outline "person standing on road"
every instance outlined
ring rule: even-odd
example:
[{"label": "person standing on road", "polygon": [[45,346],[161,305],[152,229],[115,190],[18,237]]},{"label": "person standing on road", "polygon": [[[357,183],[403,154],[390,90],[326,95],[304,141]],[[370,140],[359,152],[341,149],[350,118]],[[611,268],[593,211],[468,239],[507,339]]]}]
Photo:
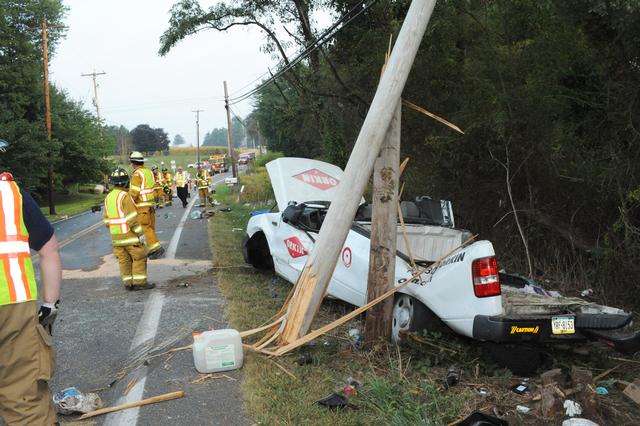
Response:
[{"label": "person standing on road", "polygon": [[197,172],[196,179],[196,185],[198,189],[199,196],[200,202],[199,207],[204,207],[206,208],[209,196],[209,192],[210,178],[209,174],[207,170],[199,167]]},{"label": "person standing on road", "polygon": [[163,182],[163,191],[165,195],[166,199],[166,204],[170,206],[172,205],[173,191],[173,178],[171,172],[165,167],[162,168]]},{"label": "person standing on road", "polygon": [[155,259],[161,257],[165,251],[158,240],[155,230],[155,182],[154,177],[151,171],[144,167],[144,158],[141,153],[136,151],[130,154],[130,161],[134,170],[131,179],[129,193],[136,206],[139,220],[144,232],[146,245],[148,250],[148,259]]},{"label": "person standing on road", "polygon": [[114,255],[118,258],[122,280],[126,290],[142,290],[155,288],[155,284],[147,283],[147,250],[142,242],[143,230],[139,223],[137,209],[127,190],[129,186],[129,176],[123,168],[116,168],[109,177],[109,182],[113,187],[105,199],[104,221],[111,234]]},{"label": "person standing on road", "polygon": [[178,167],[175,177],[175,184],[178,198],[180,199],[184,209],[187,205],[188,192],[189,194],[188,187],[188,177],[186,172],[184,172],[182,167]]},{"label": "person standing on road", "polygon": [[155,164],[151,168],[154,178],[155,184],[154,188],[156,201],[156,208],[164,208],[165,204],[164,182],[162,173]]},{"label": "person standing on road", "polygon": [[[0,416],[8,425],[57,425],[56,414],[52,404],[52,396],[47,383],[53,376],[55,355],[51,336],[52,326],[56,318],[61,284],[61,263],[54,231],[31,196],[19,189],[10,173],[1,173],[0,178],[0,246],[1,250],[0,259]],[[30,248],[39,253],[42,278],[43,305],[37,310],[38,290],[30,255]],[[0,139],[0,152],[4,152],[8,144]]]}]

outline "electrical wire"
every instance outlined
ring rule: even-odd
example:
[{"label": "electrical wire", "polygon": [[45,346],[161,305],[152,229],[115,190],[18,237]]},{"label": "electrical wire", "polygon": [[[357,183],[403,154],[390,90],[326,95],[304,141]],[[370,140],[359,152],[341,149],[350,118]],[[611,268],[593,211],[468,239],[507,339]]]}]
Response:
[{"label": "electrical wire", "polygon": [[[290,60],[288,64],[279,70],[270,78],[253,89],[242,95],[237,96],[229,100],[229,105],[234,105],[251,97],[255,94],[261,91],[270,84],[304,60],[310,56],[310,54],[321,47],[360,15],[373,6],[379,0],[370,0],[368,3],[362,2],[352,8],[337,21],[333,24],[318,37],[315,42],[308,46],[297,55],[294,59]],[[359,7],[361,8],[356,14],[350,17],[348,16]]]}]

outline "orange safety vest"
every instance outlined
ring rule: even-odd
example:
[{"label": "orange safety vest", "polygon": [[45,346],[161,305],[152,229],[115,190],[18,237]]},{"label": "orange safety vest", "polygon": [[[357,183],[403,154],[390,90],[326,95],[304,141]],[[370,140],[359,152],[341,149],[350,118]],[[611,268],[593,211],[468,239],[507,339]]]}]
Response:
[{"label": "orange safety vest", "polygon": [[17,185],[11,178],[3,174],[0,178],[0,306],[37,300],[37,285],[30,256],[29,235],[24,223],[22,195]]}]

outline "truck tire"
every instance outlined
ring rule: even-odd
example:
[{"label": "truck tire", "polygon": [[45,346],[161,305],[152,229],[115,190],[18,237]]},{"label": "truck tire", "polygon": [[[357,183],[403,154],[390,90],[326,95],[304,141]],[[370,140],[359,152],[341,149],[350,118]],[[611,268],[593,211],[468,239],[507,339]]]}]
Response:
[{"label": "truck tire", "polygon": [[535,346],[523,344],[501,344],[490,342],[486,342],[485,347],[495,362],[501,367],[509,369],[514,375],[526,377],[533,376],[542,365],[544,360],[542,350]]},{"label": "truck tire", "polygon": [[428,328],[432,312],[419,301],[410,295],[400,293],[395,296],[392,314],[392,340],[398,344],[401,340],[401,331],[419,331]]},{"label": "truck tire", "polygon": [[274,268],[273,259],[271,255],[267,240],[263,232],[256,232],[249,240],[247,243],[247,248],[248,262],[257,269],[266,270],[271,270]]}]

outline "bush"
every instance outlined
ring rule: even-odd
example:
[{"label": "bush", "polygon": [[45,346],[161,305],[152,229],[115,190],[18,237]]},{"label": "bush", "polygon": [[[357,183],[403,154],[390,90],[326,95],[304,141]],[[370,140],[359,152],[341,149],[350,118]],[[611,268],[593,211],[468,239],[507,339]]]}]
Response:
[{"label": "bush", "polygon": [[259,167],[255,173],[244,176],[241,179],[242,183],[245,187],[242,197],[245,202],[264,203],[274,199],[274,195],[270,180],[266,170],[264,167]]},{"label": "bush", "polygon": [[258,169],[262,167],[265,167],[266,164],[271,161],[284,156],[285,155],[281,152],[268,152],[256,158],[256,166]]}]

